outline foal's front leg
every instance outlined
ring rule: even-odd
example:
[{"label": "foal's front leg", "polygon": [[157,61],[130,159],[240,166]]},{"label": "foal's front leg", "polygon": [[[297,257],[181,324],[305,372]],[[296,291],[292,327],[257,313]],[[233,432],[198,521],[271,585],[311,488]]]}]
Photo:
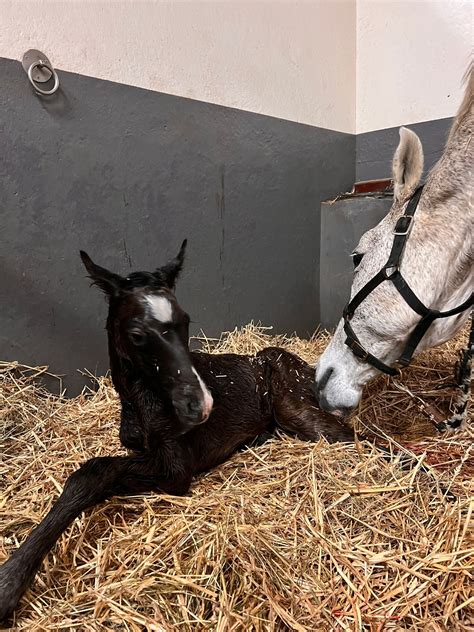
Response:
[{"label": "foal's front leg", "polygon": [[68,478],[62,493],[47,515],[0,569],[0,620],[6,618],[15,608],[22,595],[31,583],[44,558],[67,527],[86,509],[101,502],[114,495],[130,495],[152,490],[157,490],[176,495],[184,494],[189,489],[191,477],[183,473],[176,477],[163,475],[163,471],[160,461],[155,457],[146,455],[134,457],[102,457],[89,460]]}]

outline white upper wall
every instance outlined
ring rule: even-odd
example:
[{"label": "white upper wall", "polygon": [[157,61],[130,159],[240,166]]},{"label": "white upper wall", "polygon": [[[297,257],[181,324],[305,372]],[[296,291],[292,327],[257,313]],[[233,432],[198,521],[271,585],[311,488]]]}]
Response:
[{"label": "white upper wall", "polygon": [[473,0],[415,1],[357,0],[357,118],[356,129],[358,133],[429,120],[454,116],[461,101],[463,93],[462,78],[467,68],[473,45],[473,18],[474,4]]},{"label": "white upper wall", "polygon": [[57,68],[123,83],[346,132],[358,133],[455,115],[463,93],[461,82],[472,49],[474,0],[285,0],[158,1],[69,0],[53,1],[0,0],[0,56],[19,59],[28,48],[38,48],[46,53]]},{"label": "white upper wall", "polygon": [[166,2],[112,1],[48,1],[0,0],[0,56],[20,60],[28,48],[40,48],[57,68],[100,78],[278,117],[312,125],[348,132],[355,132],[355,89],[356,0],[294,1],[278,2],[274,0],[247,2],[236,0],[202,2],[198,0]]}]

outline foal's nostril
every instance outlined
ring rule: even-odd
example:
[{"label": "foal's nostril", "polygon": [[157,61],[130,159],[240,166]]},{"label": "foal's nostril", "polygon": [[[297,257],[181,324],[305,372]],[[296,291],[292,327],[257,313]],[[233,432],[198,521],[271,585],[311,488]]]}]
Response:
[{"label": "foal's nostril", "polygon": [[323,391],[327,384],[330,378],[334,371],[333,367],[329,367],[325,372],[321,378],[321,379],[316,382],[316,394],[318,394],[322,391]]},{"label": "foal's nostril", "polygon": [[187,405],[188,413],[192,415],[195,415],[201,411],[201,404],[196,400],[190,400]]}]

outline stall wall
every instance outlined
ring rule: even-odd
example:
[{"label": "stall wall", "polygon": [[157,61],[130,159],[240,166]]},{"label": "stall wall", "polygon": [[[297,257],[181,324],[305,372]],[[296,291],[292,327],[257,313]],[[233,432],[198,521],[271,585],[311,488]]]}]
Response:
[{"label": "stall wall", "polygon": [[127,1],[47,1],[2,0],[1,7],[0,57],[20,59],[27,48],[38,48],[48,54],[57,67],[75,73],[285,119],[315,126],[351,133],[355,131],[355,102],[356,0],[339,0],[335,2],[278,2],[266,0],[258,2],[232,1],[204,2],[192,0],[143,2]]},{"label": "stall wall", "polygon": [[357,0],[356,30],[357,34],[356,73],[356,130],[357,134],[356,179],[382,178],[390,174],[390,161],[397,143],[399,126],[406,125],[418,132],[425,147],[426,167],[430,168],[440,156],[454,115],[461,102],[463,94],[462,78],[472,57],[474,5],[471,0],[413,0],[407,1]]},{"label": "stall wall", "polygon": [[[365,0],[281,2],[140,2],[2,1],[0,23],[0,195],[2,215],[0,238],[0,358],[31,364],[49,364],[52,371],[63,374],[71,395],[87,381],[76,370],[85,367],[100,374],[108,368],[104,325],[106,307],[96,288],[90,288],[77,253],[82,248],[101,264],[120,271],[155,268],[175,253],[184,237],[189,238],[189,255],[177,296],[193,318],[193,332],[211,336],[253,320],[273,325],[276,331],[310,333],[317,327],[329,296],[347,291],[319,269],[328,244],[321,240],[321,202],[351,189],[354,180],[388,176],[400,124],[412,126],[422,135],[428,167],[441,153],[449,123],[462,97],[461,78],[470,53],[471,2],[369,2]],[[29,47],[45,51],[59,72],[61,91],[47,100],[34,94],[19,61]],[[350,238],[341,234],[345,259]]]},{"label": "stall wall", "polygon": [[[355,175],[355,3],[253,3],[3,2],[0,44],[0,79],[5,89],[0,92],[0,196],[4,220],[0,237],[0,358],[32,364],[48,363],[52,371],[66,375],[64,383],[73,394],[87,381],[76,370],[85,367],[94,373],[103,373],[108,366],[104,325],[106,306],[97,289],[90,287],[77,252],[83,248],[99,263],[125,274],[134,269],[154,269],[176,253],[184,237],[189,239],[189,253],[177,296],[194,321],[192,333],[213,336],[253,320],[273,325],[276,331],[312,332],[319,320],[320,201],[352,186]],[[47,100],[35,95],[18,60],[30,46],[45,51],[59,70],[61,91]]]}]

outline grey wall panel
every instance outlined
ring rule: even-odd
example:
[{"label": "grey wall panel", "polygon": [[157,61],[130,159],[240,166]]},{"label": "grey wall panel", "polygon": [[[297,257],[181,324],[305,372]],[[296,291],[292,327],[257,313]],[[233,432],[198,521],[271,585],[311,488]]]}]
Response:
[{"label": "grey wall panel", "polygon": [[[356,136],[356,181],[366,180],[390,177],[393,156],[399,141],[399,127],[395,127],[361,134]],[[442,119],[405,125],[410,129],[417,133],[422,143],[425,157],[425,173],[441,158],[453,118]]]},{"label": "grey wall panel", "polygon": [[48,363],[53,371],[68,375],[65,383],[74,394],[84,382],[76,370],[84,367],[99,373],[107,369],[104,323],[106,307],[97,290],[90,288],[77,253],[82,247],[98,262],[119,272],[153,268],[175,253],[184,237],[190,238],[188,260],[177,295],[192,316],[195,334],[202,328],[210,336],[254,319],[273,325],[277,331],[312,332],[319,321],[320,202],[353,186],[355,165],[355,137],[349,135],[63,72],[59,72],[62,92],[46,101],[34,95],[19,62],[0,59],[0,136],[1,140],[0,167],[1,228],[0,239],[0,358],[33,364]]},{"label": "grey wall panel", "polygon": [[321,209],[321,254],[320,277],[320,315],[321,325],[328,330],[334,330],[341,317],[344,306],[349,299],[353,273],[353,266],[351,253],[363,234],[378,223],[388,212],[392,204],[392,198],[360,197],[353,197],[331,202],[323,203]]}]

